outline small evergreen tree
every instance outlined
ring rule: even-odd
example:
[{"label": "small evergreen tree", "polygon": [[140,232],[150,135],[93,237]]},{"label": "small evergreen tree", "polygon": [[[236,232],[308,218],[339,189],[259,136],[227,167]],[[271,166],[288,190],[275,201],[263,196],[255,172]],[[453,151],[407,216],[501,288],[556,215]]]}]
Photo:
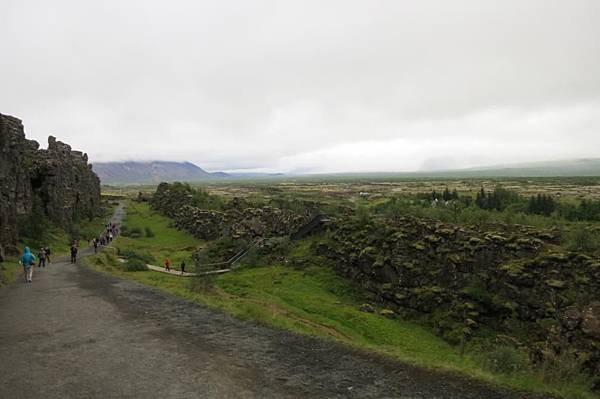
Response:
[{"label": "small evergreen tree", "polygon": [[485,209],[486,207],[486,193],[483,187],[482,187],[480,191],[478,192],[476,196],[475,203],[479,208]]},{"label": "small evergreen tree", "polygon": [[449,187],[445,187],[444,191],[443,192],[442,197],[444,201],[450,201],[452,199],[451,194],[448,188]]},{"label": "small evergreen tree", "polygon": [[540,215],[549,216],[556,210],[556,202],[550,195],[538,194],[535,196],[531,196],[528,202],[527,209],[527,213]]}]

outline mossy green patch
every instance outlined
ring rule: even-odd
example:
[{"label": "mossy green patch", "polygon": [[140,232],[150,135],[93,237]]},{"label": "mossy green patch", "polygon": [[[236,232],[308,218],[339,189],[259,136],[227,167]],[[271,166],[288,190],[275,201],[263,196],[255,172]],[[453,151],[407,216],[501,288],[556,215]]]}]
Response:
[{"label": "mossy green patch", "polygon": [[191,257],[193,252],[204,244],[203,242],[186,233],[175,228],[171,220],[150,209],[148,203],[128,202],[126,209],[126,217],[122,224],[130,230],[137,229],[144,232],[152,231],[151,235],[145,234],[137,238],[120,236],[113,244],[120,250],[130,250],[149,255],[155,260],[157,265],[162,265],[165,258],[170,258],[176,268],[184,260],[190,267],[193,263]]}]

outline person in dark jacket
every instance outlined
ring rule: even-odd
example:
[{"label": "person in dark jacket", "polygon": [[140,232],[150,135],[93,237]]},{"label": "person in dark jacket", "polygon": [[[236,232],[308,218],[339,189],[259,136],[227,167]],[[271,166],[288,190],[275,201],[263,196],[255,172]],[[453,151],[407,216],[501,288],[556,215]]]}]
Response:
[{"label": "person in dark jacket", "polygon": [[185,261],[182,261],[180,265],[181,273],[182,274],[186,273],[185,272],[185,268],[186,266]]},{"label": "person in dark jacket", "polygon": [[76,263],[77,254],[78,250],[77,245],[76,247],[75,243],[71,246],[70,250],[71,258],[71,263]]}]

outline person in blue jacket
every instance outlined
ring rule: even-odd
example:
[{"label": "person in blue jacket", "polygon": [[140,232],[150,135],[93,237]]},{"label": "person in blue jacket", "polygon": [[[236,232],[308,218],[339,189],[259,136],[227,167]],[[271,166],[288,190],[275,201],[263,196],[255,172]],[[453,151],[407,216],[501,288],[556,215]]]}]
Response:
[{"label": "person in blue jacket", "polygon": [[21,259],[21,263],[23,267],[25,272],[26,282],[31,283],[32,281],[33,267],[36,262],[36,258],[31,251],[29,247],[25,247],[23,255]]}]

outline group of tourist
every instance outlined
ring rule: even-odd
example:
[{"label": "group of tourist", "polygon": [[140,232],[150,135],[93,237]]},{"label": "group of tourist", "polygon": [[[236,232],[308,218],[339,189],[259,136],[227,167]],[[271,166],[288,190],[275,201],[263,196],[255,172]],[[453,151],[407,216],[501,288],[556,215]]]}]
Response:
[{"label": "group of tourist", "polygon": [[[20,263],[24,269],[25,275],[26,283],[32,283],[33,269],[37,262],[39,268],[44,267],[51,262],[50,258],[51,254],[51,249],[47,246],[41,248],[37,257],[34,255],[29,247],[25,247],[24,252],[21,258]],[[118,225],[111,222],[109,222],[100,236],[89,241],[94,248],[94,252],[96,253],[99,245],[104,246],[111,242],[118,233],[119,229]],[[77,261],[77,256],[79,248],[79,240],[72,240],[70,247],[70,263],[75,264]]]},{"label": "group of tourist", "polygon": [[109,244],[115,238],[119,231],[119,228],[117,224],[109,222],[106,226],[102,234],[97,238],[92,238],[92,244],[94,248],[94,252],[97,254],[98,246],[105,246]]},{"label": "group of tourist", "polygon": [[[24,253],[20,262],[24,268],[26,281],[28,283],[32,283],[33,267],[38,262],[38,267],[45,267],[46,263],[50,263],[51,250],[47,246],[40,249],[37,260],[35,255],[31,251],[29,247],[25,247]],[[87,241],[94,247],[94,253],[97,253],[98,246],[107,246],[115,237],[119,231],[118,225],[111,222],[109,222],[103,232],[99,237],[95,237]],[[77,256],[79,248],[79,240],[73,240],[70,247],[70,263],[75,264],[77,261]],[[164,262],[165,271],[171,272],[172,261],[167,257]],[[185,261],[182,261],[180,265],[180,271],[182,275],[185,273],[186,265]]]},{"label": "group of tourist", "polygon": [[[166,258],[164,262],[165,270],[166,271],[171,272],[171,267],[172,263],[170,259],[168,258]],[[185,261],[182,261],[180,265],[180,269],[182,275],[183,273],[184,275],[186,266]]]}]

